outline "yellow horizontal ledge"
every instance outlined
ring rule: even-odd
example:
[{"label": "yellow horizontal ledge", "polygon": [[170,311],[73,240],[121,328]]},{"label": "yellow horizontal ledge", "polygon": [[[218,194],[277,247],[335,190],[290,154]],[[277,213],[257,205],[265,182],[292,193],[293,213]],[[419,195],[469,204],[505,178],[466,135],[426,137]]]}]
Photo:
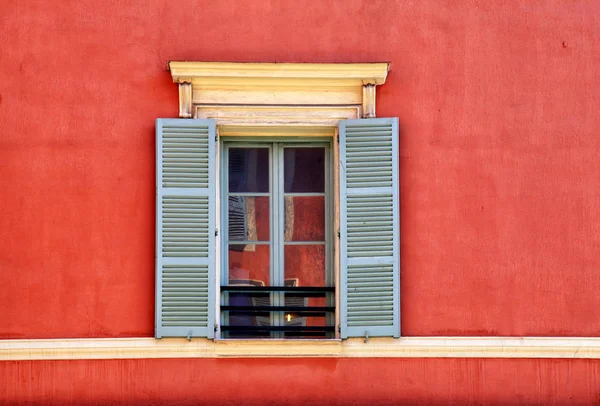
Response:
[{"label": "yellow horizontal ledge", "polygon": [[[175,82],[185,82],[200,79],[210,80],[216,78],[233,80],[238,79],[262,79],[276,80],[280,79],[291,80],[323,80],[333,82],[339,81],[356,82],[380,85],[385,83],[390,64],[386,62],[370,63],[259,63],[171,61],[167,65]],[[237,84],[242,85],[243,81]]]},{"label": "yellow horizontal ledge", "polygon": [[215,341],[204,339],[193,339],[165,338],[158,340],[153,338],[93,339],[19,340],[0,340],[0,360],[120,359],[187,358],[220,358],[275,357],[344,357],[348,358],[373,357],[406,358],[547,358],[596,359],[600,358],[600,338],[536,338],[462,337],[409,337],[400,339],[372,338],[365,343],[363,339],[337,340],[225,340]]}]

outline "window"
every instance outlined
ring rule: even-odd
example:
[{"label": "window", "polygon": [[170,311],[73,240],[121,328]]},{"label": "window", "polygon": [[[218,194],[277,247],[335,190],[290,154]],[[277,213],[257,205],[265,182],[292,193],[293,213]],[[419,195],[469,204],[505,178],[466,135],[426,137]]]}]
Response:
[{"label": "window", "polygon": [[332,247],[330,142],[234,142],[223,142],[221,187],[222,237],[222,262],[221,281],[221,330],[223,338],[334,338],[335,318],[334,280],[331,251]]},{"label": "window", "polygon": [[[340,120],[339,140],[314,141],[307,138],[245,142],[238,140],[217,141],[215,120],[158,119],[157,124],[157,253],[156,336],[197,337],[246,338],[333,338],[338,330],[341,338],[356,336],[399,336],[399,255],[398,128],[396,119]],[[332,178],[337,169],[340,176],[337,203]],[[336,203],[339,210],[339,234],[333,229]],[[340,166],[331,165],[337,148]],[[335,238],[339,238],[339,255],[333,248]],[[217,170],[217,149],[220,153],[221,169]],[[335,272],[336,255],[339,260],[338,277]],[[336,311],[339,316],[339,330],[335,327]],[[219,236],[217,220],[219,216],[222,231]],[[217,200],[217,183],[221,190]]]},{"label": "window", "polygon": [[385,83],[389,63],[334,64],[183,62],[171,61],[168,68],[179,89],[179,119],[158,119],[157,128],[156,337],[259,338],[338,338],[374,336],[400,336],[399,288],[399,249],[398,120],[374,118],[376,86]]}]

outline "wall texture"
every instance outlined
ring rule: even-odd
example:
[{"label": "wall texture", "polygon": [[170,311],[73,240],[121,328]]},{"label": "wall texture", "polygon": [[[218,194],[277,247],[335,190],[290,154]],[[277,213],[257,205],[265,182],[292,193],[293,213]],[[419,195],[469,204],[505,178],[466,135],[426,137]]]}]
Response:
[{"label": "wall texture", "polygon": [[0,363],[0,382],[10,382],[10,385],[0,385],[0,404],[61,405],[175,404],[180,405],[348,405],[463,405],[467,404],[504,405],[522,404],[531,405],[593,405],[600,400],[598,381],[600,374],[600,363],[583,360],[522,360],[392,359],[383,363],[376,359],[294,359],[206,360],[139,360],[12,362]]},{"label": "wall texture", "polygon": [[[441,1],[282,0],[143,2],[126,0],[38,1],[4,0],[0,6],[0,338],[134,337],[154,334],[154,119],[177,115],[177,90],[166,69],[167,60],[318,62],[391,61],[391,72],[377,99],[379,116],[399,116],[401,124],[401,276],[402,330],[405,335],[599,336],[600,332],[600,80],[597,69],[600,64],[600,1]],[[359,359],[199,359],[193,360],[44,361],[0,363],[0,404],[221,404],[428,404],[591,404],[600,402],[600,363],[591,360]]]},{"label": "wall texture", "polygon": [[[402,331],[406,335],[596,336],[600,334],[600,123],[600,52],[600,3],[596,1],[358,1],[258,1],[194,2],[89,0],[56,2],[7,0],[0,7],[0,338],[151,336],[153,332],[154,252],[154,118],[177,115],[177,90],[166,70],[166,60],[320,62],[391,61],[389,80],[378,92],[378,115],[401,118]],[[60,362],[46,368],[63,369]]]},{"label": "wall texture", "polygon": [[382,362],[378,359],[281,359],[225,360],[205,359],[201,360],[142,360],[13,362],[0,363],[0,382],[10,383],[0,386],[0,404],[59,405],[175,404],[180,405],[354,405],[505,405],[521,404],[532,405],[593,405],[600,401],[600,363],[587,360],[557,360],[393,359]]}]

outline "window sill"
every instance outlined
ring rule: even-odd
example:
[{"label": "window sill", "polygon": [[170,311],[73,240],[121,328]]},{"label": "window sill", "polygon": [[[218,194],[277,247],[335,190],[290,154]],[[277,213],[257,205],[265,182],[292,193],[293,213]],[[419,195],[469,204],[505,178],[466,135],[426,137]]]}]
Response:
[{"label": "window sill", "polygon": [[403,358],[559,358],[600,359],[600,338],[589,338],[529,337],[525,338],[501,337],[405,337],[400,339],[384,338],[370,338],[366,344],[363,339],[338,340],[334,339],[314,340],[243,340],[231,339],[215,341],[197,338],[190,341],[180,338],[165,338],[158,340],[151,338],[64,339],[0,340],[0,360],[120,359],[187,358],[233,358],[256,357],[330,357],[343,358],[380,357]]}]

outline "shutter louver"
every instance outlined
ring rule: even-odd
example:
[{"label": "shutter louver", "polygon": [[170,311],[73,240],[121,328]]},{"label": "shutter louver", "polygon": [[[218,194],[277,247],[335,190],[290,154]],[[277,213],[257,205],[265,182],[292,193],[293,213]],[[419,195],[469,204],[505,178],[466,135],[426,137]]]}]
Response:
[{"label": "shutter louver", "polygon": [[156,119],[157,174],[156,271],[156,337],[214,337],[214,331],[215,217],[216,196],[215,155],[215,143],[216,129],[214,120],[166,119]]},{"label": "shutter louver", "polygon": [[340,199],[341,233],[341,337],[387,336],[400,337],[399,274],[400,269],[398,151],[398,120],[394,118],[348,120],[340,122]]}]

